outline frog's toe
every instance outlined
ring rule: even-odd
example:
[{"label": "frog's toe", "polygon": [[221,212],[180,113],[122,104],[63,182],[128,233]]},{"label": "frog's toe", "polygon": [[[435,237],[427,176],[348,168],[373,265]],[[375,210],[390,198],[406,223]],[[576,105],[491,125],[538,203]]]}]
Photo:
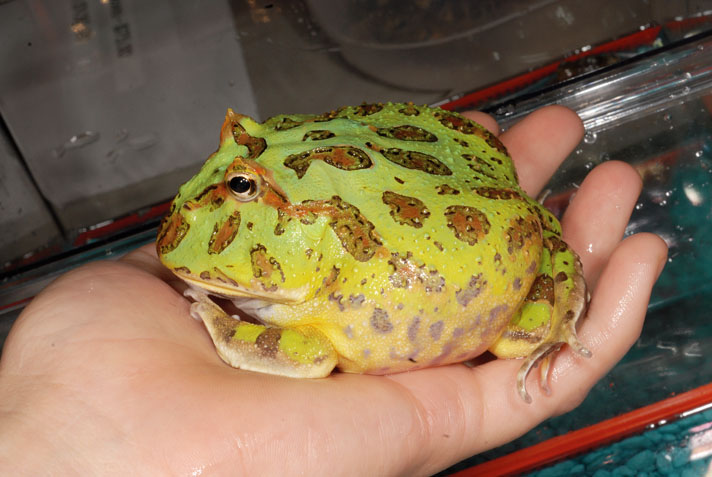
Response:
[{"label": "frog's toe", "polygon": [[540,386],[546,395],[550,395],[550,390],[548,382],[552,357],[561,347],[565,343],[569,345],[576,353],[589,359],[593,354],[579,340],[576,334],[575,325],[575,321],[572,319],[572,325],[563,326],[560,336],[560,340],[551,341],[542,343],[530,354],[525,358],[517,375],[517,389],[524,402],[531,403],[532,399],[526,389],[526,379],[532,368],[540,365]]},{"label": "frog's toe", "polygon": [[585,357],[590,357],[592,353],[581,343],[576,334],[576,323],[585,315],[589,297],[583,275],[582,265],[578,257],[565,243],[555,236],[549,234],[544,241],[544,252],[538,275],[522,305],[498,340],[491,349],[499,358],[526,357],[517,376],[517,390],[524,401],[531,402],[531,398],[526,389],[526,378],[533,367],[541,364],[541,387],[548,393],[548,378],[551,357],[564,344],[568,344],[577,353]]}]

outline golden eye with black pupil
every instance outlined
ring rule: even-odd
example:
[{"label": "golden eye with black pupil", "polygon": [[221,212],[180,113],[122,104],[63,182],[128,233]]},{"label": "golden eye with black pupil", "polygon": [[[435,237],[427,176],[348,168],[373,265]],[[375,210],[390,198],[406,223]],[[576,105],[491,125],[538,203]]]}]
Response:
[{"label": "golden eye with black pupil", "polygon": [[236,173],[229,176],[226,181],[228,188],[236,199],[243,202],[250,201],[256,198],[260,192],[257,180],[253,175],[246,173]]}]

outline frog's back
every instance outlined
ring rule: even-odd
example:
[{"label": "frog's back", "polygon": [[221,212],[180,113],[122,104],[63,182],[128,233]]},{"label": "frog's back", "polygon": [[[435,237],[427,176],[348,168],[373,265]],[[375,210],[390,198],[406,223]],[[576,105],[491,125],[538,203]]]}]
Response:
[{"label": "frog's back", "polygon": [[[372,241],[364,250],[355,244],[348,253],[327,265],[336,275],[304,305],[303,316],[314,323],[314,307],[321,309],[324,317],[316,322],[338,349],[344,369],[372,372],[396,371],[394,349],[411,369],[415,358],[427,366],[444,354],[464,353],[479,354],[496,338],[533,282],[541,248],[541,230],[536,208],[519,188],[513,164],[501,142],[481,126],[455,113],[411,104],[381,104],[342,108],[322,115],[279,115],[260,124],[242,122],[249,136],[264,137],[267,146],[256,161],[269,170],[291,204],[326,202],[346,212],[349,218],[334,227],[355,232],[354,241]],[[278,324],[295,323],[302,312],[292,305],[273,320]],[[377,363],[389,363],[389,369],[380,369]]]}]

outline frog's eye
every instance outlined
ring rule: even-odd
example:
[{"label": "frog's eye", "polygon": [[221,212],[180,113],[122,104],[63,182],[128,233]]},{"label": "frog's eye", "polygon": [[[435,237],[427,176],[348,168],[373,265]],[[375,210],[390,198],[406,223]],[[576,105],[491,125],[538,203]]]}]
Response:
[{"label": "frog's eye", "polygon": [[233,196],[238,200],[243,202],[250,201],[257,197],[260,191],[257,180],[252,174],[242,172],[240,173],[234,173],[227,177],[226,183]]}]

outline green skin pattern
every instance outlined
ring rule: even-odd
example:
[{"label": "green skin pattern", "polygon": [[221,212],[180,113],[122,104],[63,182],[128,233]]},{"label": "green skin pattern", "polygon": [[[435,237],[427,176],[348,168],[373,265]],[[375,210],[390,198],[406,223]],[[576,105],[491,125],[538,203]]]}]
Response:
[{"label": "green skin pattern", "polygon": [[[500,140],[477,123],[454,112],[406,103],[380,103],[345,107],[319,115],[279,115],[260,123],[229,110],[221,131],[220,146],[195,176],[182,186],[160,228],[156,247],[162,263],[190,285],[191,313],[204,321],[222,359],[236,368],[295,377],[325,377],[337,366],[343,372],[384,374],[467,361],[489,350],[500,358],[525,358],[516,382],[523,399],[530,400],[523,383],[532,366],[542,360],[542,386],[546,387],[549,356],[566,342],[582,355],[590,354],[576,339],[575,324],[586,311],[587,293],[578,256],[561,240],[560,224],[552,214],[520,189],[513,164]],[[231,299],[241,312],[231,317],[213,302],[209,295]]]}]

